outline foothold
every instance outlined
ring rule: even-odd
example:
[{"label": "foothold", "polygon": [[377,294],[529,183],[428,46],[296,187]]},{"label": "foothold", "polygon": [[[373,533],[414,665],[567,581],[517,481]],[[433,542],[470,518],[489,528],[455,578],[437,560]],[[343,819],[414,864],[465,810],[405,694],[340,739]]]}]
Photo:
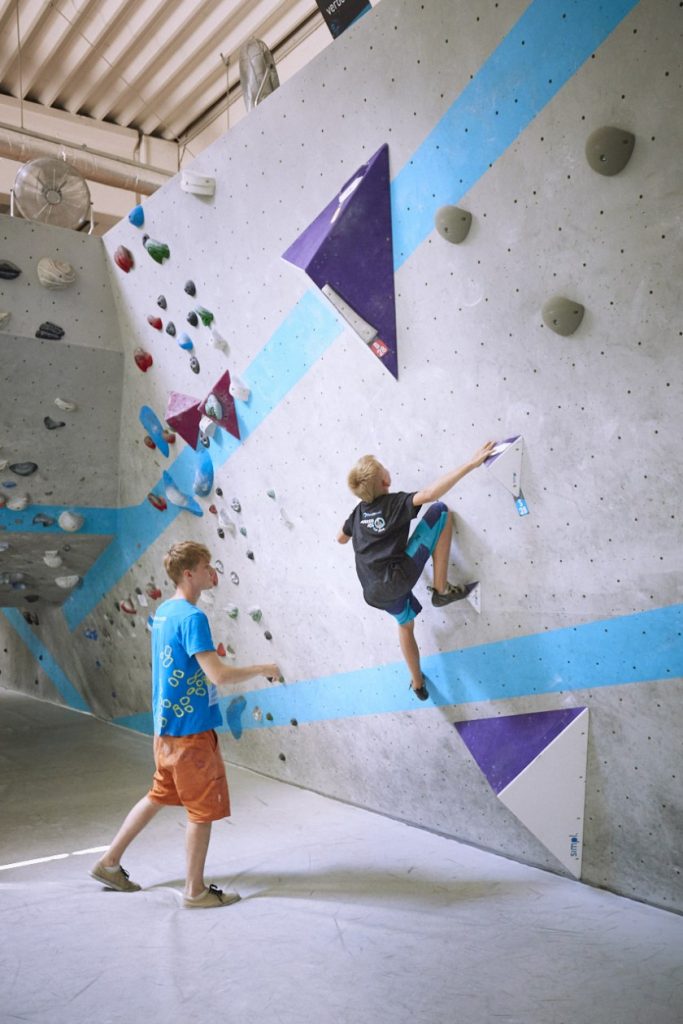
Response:
[{"label": "foothold", "polygon": [[144,211],[142,206],[138,204],[132,209],[128,215],[128,220],[133,226],[140,227],[144,224]]},{"label": "foothold", "polygon": [[143,245],[148,253],[157,263],[162,264],[164,260],[170,257],[170,247],[165,243],[154,240],[147,235],[143,235]]},{"label": "foothold", "polygon": [[218,528],[217,529],[217,534],[221,540],[225,538],[225,534],[224,530],[220,527]]},{"label": "foothold", "polygon": [[130,615],[135,615],[137,610],[132,600],[130,599],[125,599],[117,603],[120,611]]},{"label": "foothold", "polygon": [[213,196],[215,192],[215,178],[199,174],[195,172],[187,170],[182,170],[180,186],[184,192],[196,195]]},{"label": "foothold", "polygon": [[225,339],[215,327],[212,327],[210,335],[210,344],[216,349],[227,353],[229,348],[227,340]]},{"label": "foothold", "polygon": [[286,761],[286,757],[284,753],[280,753],[278,756],[281,761],[284,762]]},{"label": "foothold", "polygon": [[209,513],[216,515],[217,513],[217,508],[215,504],[211,504],[208,509]]},{"label": "foothold", "polygon": [[216,571],[219,575],[224,575],[224,566],[221,560],[218,559],[214,561],[214,567]]},{"label": "foothold", "polygon": [[158,510],[163,511],[167,509],[167,503],[163,496],[159,495],[154,492],[149,492],[147,496],[148,500],[153,507]]},{"label": "foothold", "polygon": [[54,517],[41,512],[36,514],[31,521],[35,525],[41,525],[46,528],[56,525],[57,521]]},{"label": "foothold", "polygon": [[557,334],[563,336],[570,336],[576,331],[582,321],[585,310],[584,306],[570,299],[557,295],[546,301],[542,308],[542,317],[545,325]]},{"label": "foothold", "polygon": [[238,499],[233,498],[231,502],[231,508],[237,513],[241,513],[241,505]]},{"label": "foothold", "polygon": [[166,310],[167,308],[167,301],[164,295],[162,294],[157,297],[157,304],[161,309]]},{"label": "foothold", "polygon": [[223,492],[221,488],[217,486],[216,491],[217,496],[222,497],[223,497]]},{"label": "foothold", "polygon": [[126,247],[120,244],[114,252],[114,261],[119,268],[125,273],[129,273],[134,266],[134,258],[132,252]]},{"label": "foothold", "polygon": [[261,722],[263,716],[262,711],[257,705],[252,712],[252,716],[253,720],[257,722]]},{"label": "foothold", "polygon": [[182,333],[178,339],[178,345],[184,350],[189,351],[193,351],[194,344],[191,338],[186,333]]},{"label": "foothold", "polygon": [[218,511],[218,520],[221,526],[228,529],[234,536],[236,530],[235,524],[228,514],[223,508]]},{"label": "foothold", "polygon": [[216,653],[221,657],[225,657],[227,653],[226,649],[223,643],[219,642],[216,648]]},{"label": "foothold", "polygon": [[171,320],[167,324],[165,329],[166,333],[173,337],[177,336],[176,335],[176,329],[175,325]]},{"label": "foothold", "polygon": [[247,558],[253,561],[256,559],[252,550],[247,550],[246,554]]},{"label": "foothold", "polygon": [[47,321],[42,323],[36,332],[35,337],[40,339],[57,340],[61,339],[64,335],[65,332],[63,328],[51,322]]},{"label": "foothold", "polygon": [[266,640],[272,640],[272,633],[267,630],[264,632],[264,636]]},{"label": "foothold", "polygon": [[56,260],[48,257],[44,257],[38,262],[37,269],[37,275],[41,285],[51,290],[61,290],[70,286],[75,282],[76,276],[74,269],[70,263]]},{"label": "foothold", "polygon": [[58,516],[58,524],[63,531],[70,532],[77,532],[83,527],[85,520],[84,516],[80,514],[65,510]]},{"label": "foothold", "polygon": [[141,371],[146,373],[149,368],[153,365],[153,359],[152,355],[143,349],[139,347],[134,350],[134,359],[136,364]]},{"label": "foothold", "polygon": [[225,609],[229,618],[234,619],[238,618],[239,610],[237,605],[230,604],[225,607]]},{"label": "foothold", "polygon": [[56,397],[53,403],[63,411],[70,412],[77,410],[77,404],[71,401],[60,399],[62,398]]},{"label": "foothold", "polygon": [[83,636],[87,639],[93,641],[98,640],[98,633],[96,629],[90,628],[85,628],[83,631]]},{"label": "foothold", "polygon": [[223,415],[223,409],[221,404],[214,394],[212,392],[204,402],[204,411],[207,416],[214,420],[219,421]]},{"label": "foothold", "polygon": [[230,575],[231,582],[235,585],[239,585],[240,580],[238,575],[236,572],[232,571]]},{"label": "foothold", "polygon": [[145,435],[143,439],[144,444],[149,448],[153,450],[156,449],[156,445],[152,438],[148,435]]},{"label": "foothold", "polygon": [[0,310],[0,330],[4,330],[8,325],[11,319],[11,313],[8,311]]},{"label": "foothold", "polygon": [[162,434],[163,438],[169,446],[176,443],[176,434],[172,431],[167,429],[163,429]]},{"label": "foothold", "polygon": [[253,606],[248,609],[248,613],[252,620],[258,623],[261,621],[263,614],[261,609],[257,606]]},{"label": "foothold", "polygon": [[24,462],[20,463],[9,464],[9,469],[17,475],[24,477],[30,476],[37,471],[38,465],[33,462]]},{"label": "foothold", "polygon": [[251,393],[250,389],[239,380],[236,378],[231,381],[229,391],[232,397],[244,402],[248,401]]},{"label": "foothold", "polygon": [[19,494],[7,500],[7,509],[13,511],[22,511],[26,509],[30,502],[30,496],[27,494]]},{"label": "foothold", "polygon": [[470,230],[472,219],[471,213],[454,205],[447,205],[439,208],[435,215],[435,226],[439,234],[446,240],[455,244],[459,244],[464,241]]},{"label": "foothold", "polygon": [[0,260],[0,279],[9,280],[16,279],[22,272],[20,268],[10,261],[4,260]]},{"label": "foothold", "polygon": [[147,322],[155,329],[159,331],[163,330],[163,324],[162,319],[158,317],[153,315],[147,315]]},{"label": "foothold", "polygon": [[64,423],[66,422],[53,420],[50,416],[45,416],[43,420],[44,426],[49,430],[55,430],[63,427],[67,424]]},{"label": "foothold", "polygon": [[155,584],[151,582],[147,585],[146,589],[146,593],[149,598],[153,600],[157,600],[162,597],[162,592],[160,588]]},{"label": "foothold", "polygon": [[200,370],[200,366],[199,362],[195,356],[190,357],[190,367],[193,373],[199,374]]},{"label": "foothold", "polygon": [[276,494],[274,490],[272,489],[268,489],[266,493],[268,497],[274,500],[276,500]]},{"label": "foothold", "polygon": [[247,536],[247,532],[246,527],[242,526],[238,529],[241,535],[246,537]]},{"label": "foothold", "polygon": [[265,716],[267,721],[273,721],[273,716],[269,711]]},{"label": "foothold", "polygon": [[603,127],[594,131],[589,137],[586,143],[585,152],[586,158],[591,168],[602,175],[612,176],[621,172],[630,160],[635,144],[635,135],[626,130],[615,127]]},{"label": "foothold", "polygon": [[214,314],[203,306],[196,306],[195,311],[204,326],[211,327],[214,318]]},{"label": "foothold", "polygon": [[63,564],[62,559],[57,549],[52,549],[44,552],[43,559],[44,563],[50,568],[59,568]]},{"label": "foothold", "polygon": [[202,509],[192,496],[183,493],[178,487],[168,472],[164,470],[163,477],[163,483],[165,490],[166,496],[171,503],[197,516],[201,517],[204,514]]},{"label": "foothold", "polygon": [[24,611],[22,614],[26,622],[30,625],[34,625],[39,626],[40,622],[38,615],[36,613],[32,613],[28,611]]},{"label": "foothold", "polygon": [[189,324],[194,327],[198,326],[199,320],[198,316],[194,311],[190,311],[187,315],[186,319]]},{"label": "foothold", "polygon": [[192,297],[196,296],[196,286],[193,280],[188,280],[184,286],[184,291]]},{"label": "foothold", "polygon": [[202,591],[200,595],[200,600],[205,604],[211,607],[213,607],[215,603],[215,595],[210,591]]},{"label": "foothold", "polygon": [[290,724],[295,727],[298,727],[298,721],[295,717],[290,720]]},{"label": "foothold", "polygon": [[54,581],[56,585],[62,589],[72,589],[80,583],[81,579],[80,575],[72,575],[56,577]]}]

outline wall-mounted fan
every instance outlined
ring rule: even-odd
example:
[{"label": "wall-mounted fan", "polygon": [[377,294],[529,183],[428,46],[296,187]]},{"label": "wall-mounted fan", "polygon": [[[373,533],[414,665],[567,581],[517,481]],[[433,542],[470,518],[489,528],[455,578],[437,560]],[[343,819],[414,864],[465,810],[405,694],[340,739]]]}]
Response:
[{"label": "wall-mounted fan", "polygon": [[12,198],[22,216],[28,219],[61,227],[79,229],[91,219],[91,199],[87,183],[80,173],[63,160],[55,157],[41,157],[24,164],[17,173],[12,191]]}]

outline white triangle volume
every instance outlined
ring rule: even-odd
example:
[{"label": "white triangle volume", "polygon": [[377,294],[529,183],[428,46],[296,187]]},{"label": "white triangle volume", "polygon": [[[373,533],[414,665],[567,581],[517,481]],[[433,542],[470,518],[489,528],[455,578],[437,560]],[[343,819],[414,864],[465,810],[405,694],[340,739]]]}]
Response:
[{"label": "white triangle volume", "polygon": [[518,435],[498,443],[489,457],[485,460],[485,464],[492,474],[517,499],[521,493],[521,475],[522,459],[524,444],[522,435]]}]

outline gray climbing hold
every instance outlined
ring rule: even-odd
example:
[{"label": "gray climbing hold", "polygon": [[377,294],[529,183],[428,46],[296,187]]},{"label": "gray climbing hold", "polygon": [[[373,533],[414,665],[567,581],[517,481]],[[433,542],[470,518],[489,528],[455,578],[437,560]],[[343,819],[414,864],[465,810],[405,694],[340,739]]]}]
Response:
[{"label": "gray climbing hold", "polygon": [[38,465],[33,462],[22,462],[9,465],[9,469],[17,475],[24,477],[30,476],[37,471]]},{"label": "gray climbing hold", "polygon": [[194,355],[190,359],[190,367],[193,373],[199,374],[200,370],[200,365],[198,360]]},{"label": "gray climbing hold", "polygon": [[245,537],[247,536],[247,531],[245,527],[242,525],[239,529],[240,534]]},{"label": "gray climbing hold", "polygon": [[255,558],[253,551],[249,550],[247,550],[246,554],[247,558],[253,561]]},{"label": "gray climbing hold", "polygon": [[192,280],[188,280],[184,286],[184,291],[193,298],[196,294],[196,285]]},{"label": "gray climbing hold", "polygon": [[36,513],[31,522],[35,525],[41,525],[47,528],[56,525],[57,521],[55,518],[45,513]]},{"label": "gray climbing hold", "polygon": [[217,559],[213,563],[217,573],[223,576],[224,572],[224,566],[221,560]]},{"label": "gray climbing hold", "polygon": [[563,336],[568,336],[574,333],[582,321],[585,309],[581,304],[561,296],[554,296],[545,303],[542,310],[543,323],[557,334]]},{"label": "gray climbing hold", "polygon": [[239,585],[239,577],[237,573],[233,571],[230,574],[230,576],[231,582],[235,585]]},{"label": "gray climbing hold", "polygon": [[190,311],[187,315],[186,319],[189,324],[195,327],[198,326],[199,320],[198,316],[194,311]]},{"label": "gray climbing hold", "polygon": [[435,216],[435,226],[439,234],[447,241],[456,244],[463,242],[469,233],[472,221],[472,214],[456,206],[448,205],[438,209]]},{"label": "gray climbing hold", "polygon": [[231,502],[231,508],[237,513],[241,513],[241,505],[238,499],[234,498]]},{"label": "gray climbing hold", "polygon": [[176,335],[176,328],[173,322],[169,321],[166,326],[165,330],[170,336],[175,337]]},{"label": "gray climbing hold", "polygon": [[64,421],[57,421],[53,420],[50,416],[45,416],[43,420],[44,426],[49,430],[55,430],[65,426],[66,425]]},{"label": "gray climbing hold", "polygon": [[10,261],[4,260],[0,260],[0,279],[11,280],[16,279],[22,272],[20,268]]},{"label": "gray climbing hold", "polygon": [[598,173],[607,176],[612,176],[621,172],[629,161],[635,147],[635,136],[629,131],[615,127],[603,127],[594,131],[587,140],[585,150],[586,158],[591,168]]},{"label": "gray climbing hold", "polygon": [[167,309],[167,301],[164,295],[162,294],[157,297],[157,305],[161,308],[165,310]]},{"label": "gray climbing hold", "polygon": [[276,499],[276,494],[274,490],[272,489],[268,489],[266,493],[268,497],[274,500]]},{"label": "gray climbing hold", "polygon": [[62,559],[57,549],[52,549],[44,552],[43,559],[44,563],[50,568],[59,568],[62,564]]},{"label": "gray climbing hold", "polygon": [[40,339],[59,340],[64,336],[65,331],[60,326],[48,321],[42,323],[36,332],[35,337]]}]

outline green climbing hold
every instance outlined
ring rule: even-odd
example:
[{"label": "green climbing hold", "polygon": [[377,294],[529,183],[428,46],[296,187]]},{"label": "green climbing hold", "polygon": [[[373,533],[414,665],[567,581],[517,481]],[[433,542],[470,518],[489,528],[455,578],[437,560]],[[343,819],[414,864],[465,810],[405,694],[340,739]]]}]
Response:
[{"label": "green climbing hold", "polygon": [[210,311],[202,306],[195,307],[195,311],[201,320],[204,326],[211,327],[214,318],[214,314]]},{"label": "green climbing hold", "polygon": [[148,253],[157,263],[161,264],[166,259],[170,258],[170,249],[167,244],[154,240],[147,235],[143,235],[143,244]]}]

